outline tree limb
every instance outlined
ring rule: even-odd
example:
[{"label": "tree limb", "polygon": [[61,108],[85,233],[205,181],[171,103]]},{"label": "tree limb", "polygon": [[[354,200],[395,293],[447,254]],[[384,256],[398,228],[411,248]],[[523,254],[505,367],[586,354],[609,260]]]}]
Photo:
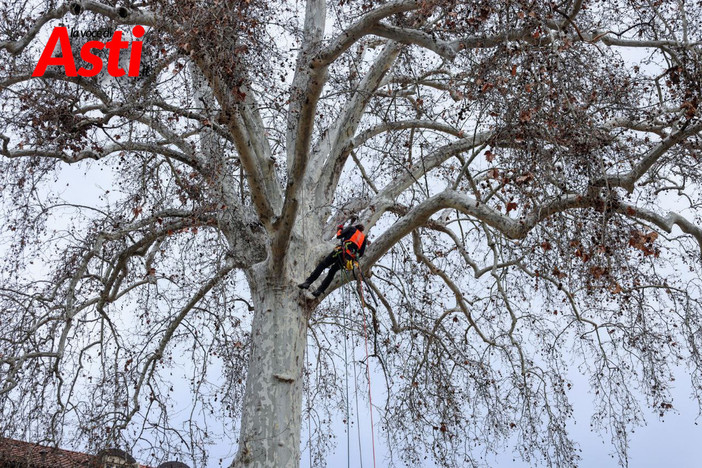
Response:
[{"label": "tree limb", "polygon": [[[287,253],[290,237],[298,212],[300,202],[299,196],[304,184],[304,176],[308,166],[310,145],[314,128],[314,121],[318,101],[327,78],[327,65],[316,63],[313,58],[323,38],[326,13],[326,0],[308,0],[306,4],[303,47],[298,54],[296,70],[291,89],[290,105],[288,110],[287,149],[288,175],[283,205],[280,216],[275,220],[275,234],[271,247],[274,258],[283,259]],[[277,261],[270,266],[281,268],[285,262]]]},{"label": "tree limb", "polygon": [[355,23],[334,39],[333,39],[329,45],[318,54],[314,61],[315,66],[322,66],[330,64],[362,37],[371,33],[372,28],[382,19],[395,14],[415,10],[420,8],[426,4],[424,1],[394,0],[383,5],[367,13]]},{"label": "tree limb", "polygon": [[[365,109],[373,94],[399,54],[402,45],[392,42],[385,46],[369,70],[351,99],[347,104],[344,112],[330,132],[326,142],[328,146],[323,147],[319,153],[319,157],[316,161],[321,168],[318,172],[319,183],[316,193],[317,199],[322,203],[330,200],[337,185],[344,164],[348,155],[348,151],[342,151],[355,132]],[[319,160],[323,157],[327,157],[326,161]]]},{"label": "tree limb", "polygon": [[453,60],[456,56],[456,50],[450,43],[440,40],[433,36],[420,30],[398,27],[379,23],[375,25],[370,29],[370,33],[404,44],[414,44],[432,51],[444,58],[448,60]]},{"label": "tree limb", "polygon": [[[574,194],[555,198],[550,201],[536,207],[529,213],[518,219],[512,218],[483,203],[454,190],[447,189],[419,204],[397,221],[369,247],[364,258],[364,268],[369,267],[373,264],[396,243],[414,229],[425,223],[431,215],[442,209],[453,208],[479,220],[511,239],[522,239],[538,224],[554,214],[568,210],[585,208],[602,209],[603,199],[593,193],[584,195]],[[698,243],[702,253],[702,230],[679,215],[671,212],[665,218],[650,211],[623,204],[612,209],[620,213],[649,221],[668,232],[671,232],[673,225],[678,225],[685,232],[694,236]]]},{"label": "tree limb", "polygon": [[423,159],[423,164],[414,165],[411,170],[406,171],[397,177],[377,194],[368,206],[374,211],[365,213],[361,216],[368,221],[372,226],[383,213],[405,189],[409,187],[424,175],[433,169],[439,166],[451,157],[471,149],[482,144],[490,138],[493,134],[492,132],[484,132],[470,137],[454,141],[436,150]]},{"label": "tree limb", "polygon": [[598,187],[624,187],[629,193],[633,192],[635,183],[672,147],[693,135],[702,131],[702,121],[698,123],[686,129],[677,132],[665,138],[647,153],[644,156],[640,162],[629,172],[620,174],[607,175],[601,179],[594,180],[591,186]]}]

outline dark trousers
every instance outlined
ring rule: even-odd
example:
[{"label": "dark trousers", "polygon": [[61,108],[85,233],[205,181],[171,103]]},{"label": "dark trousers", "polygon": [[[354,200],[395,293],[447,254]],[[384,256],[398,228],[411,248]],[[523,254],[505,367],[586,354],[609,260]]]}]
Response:
[{"label": "dark trousers", "polygon": [[330,268],[325,278],[317,290],[322,294],[331,283],[336,273],[341,267],[342,254],[336,250],[334,250],[324,259],[320,263],[310,275],[307,279],[306,282],[310,284],[316,280],[326,268]]}]

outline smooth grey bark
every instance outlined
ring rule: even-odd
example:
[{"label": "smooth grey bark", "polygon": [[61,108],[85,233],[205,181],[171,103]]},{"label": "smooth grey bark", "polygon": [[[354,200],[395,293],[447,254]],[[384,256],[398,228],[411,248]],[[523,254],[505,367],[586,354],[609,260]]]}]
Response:
[{"label": "smooth grey bark", "polygon": [[291,278],[297,270],[286,269],[286,275],[273,274],[269,264],[270,259],[247,272],[255,310],[253,319],[251,335],[251,349],[239,440],[239,450],[231,467],[298,467],[300,458],[300,437],[304,356],[306,344],[308,319],[316,301],[307,301]]}]

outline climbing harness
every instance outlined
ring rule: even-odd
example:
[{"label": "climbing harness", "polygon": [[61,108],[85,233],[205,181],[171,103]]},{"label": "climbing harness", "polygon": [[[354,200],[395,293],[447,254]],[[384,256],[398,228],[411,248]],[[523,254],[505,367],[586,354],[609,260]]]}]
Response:
[{"label": "climbing harness", "polygon": [[[343,259],[349,258],[356,261],[356,254],[361,248],[365,240],[365,234],[360,230],[356,229],[354,233],[349,239],[345,240],[341,240],[341,244],[339,247],[342,253]],[[341,236],[342,229],[338,229],[337,233],[337,237]]]},{"label": "climbing harness", "polygon": [[344,267],[346,271],[353,271],[355,267],[356,269],[358,266],[358,262],[354,260],[350,259],[346,259],[345,262]]},{"label": "climbing harness", "polygon": [[[338,260],[342,268],[347,271],[352,271],[360,266],[359,265],[354,251],[358,245],[359,250],[362,244],[365,237],[364,237],[362,232],[357,230],[353,237],[346,241],[342,241],[340,245],[335,248],[334,256],[341,256]],[[360,244],[355,243],[358,241],[357,234],[361,233]]]}]

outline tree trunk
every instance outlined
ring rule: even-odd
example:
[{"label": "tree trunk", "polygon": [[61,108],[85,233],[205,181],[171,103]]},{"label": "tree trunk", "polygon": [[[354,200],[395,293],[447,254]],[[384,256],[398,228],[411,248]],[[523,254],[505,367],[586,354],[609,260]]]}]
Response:
[{"label": "tree trunk", "polygon": [[304,357],[306,341],[309,307],[294,282],[284,277],[272,278],[270,274],[254,271],[248,275],[255,309],[252,327],[252,346],[244,400],[238,452],[231,468],[248,467],[298,467],[300,458],[300,436]]}]

